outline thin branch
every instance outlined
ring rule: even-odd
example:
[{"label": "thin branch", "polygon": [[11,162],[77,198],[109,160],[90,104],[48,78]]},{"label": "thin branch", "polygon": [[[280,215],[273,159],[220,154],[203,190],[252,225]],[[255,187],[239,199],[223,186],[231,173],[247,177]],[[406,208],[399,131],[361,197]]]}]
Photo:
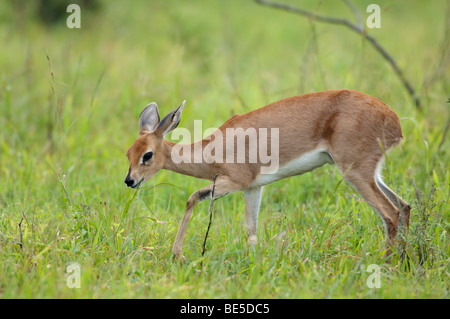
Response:
[{"label": "thin branch", "polygon": [[18,224],[20,239],[18,243],[17,243],[20,247],[21,251],[23,248],[23,239],[22,228],[21,230],[22,223],[24,219],[24,215],[22,211],[22,217],[20,223]]},{"label": "thin branch", "polygon": [[374,37],[367,33],[364,28],[353,23],[346,19],[319,15],[303,9],[285,4],[267,1],[265,0],[256,0],[254,1],[262,5],[279,9],[301,15],[309,19],[325,23],[340,25],[344,26],[361,35],[370,42],[375,49],[387,60],[401,81],[413,100],[417,108],[421,110],[421,105],[413,87],[405,77],[402,71],[392,57],[386,50]]},{"label": "thin branch", "polygon": [[210,194],[210,202],[209,211],[210,217],[208,226],[206,234],[204,239],[202,253],[202,257],[204,256],[206,249],[206,243],[210,228],[212,221],[213,207],[214,203],[215,187],[216,180],[219,174],[216,174],[213,178],[213,183],[212,190]]},{"label": "thin branch", "polygon": [[360,33],[364,32],[364,29],[360,28],[349,21],[345,19],[326,16],[318,15],[309,11],[299,8],[291,6],[286,4],[273,2],[262,0],[254,0],[259,4],[279,9],[297,14],[302,15],[310,19],[315,20],[321,22],[333,24],[343,25],[355,31],[356,32]]}]

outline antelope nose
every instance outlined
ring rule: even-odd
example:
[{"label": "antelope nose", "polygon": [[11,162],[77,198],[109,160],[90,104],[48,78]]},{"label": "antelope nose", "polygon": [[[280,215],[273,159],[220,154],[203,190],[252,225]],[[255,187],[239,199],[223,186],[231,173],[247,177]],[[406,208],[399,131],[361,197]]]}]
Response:
[{"label": "antelope nose", "polygon": [[134,184],[134,180],[132,179],[127,178],[124,180],[125,184],[129,187],[132,187]]}]

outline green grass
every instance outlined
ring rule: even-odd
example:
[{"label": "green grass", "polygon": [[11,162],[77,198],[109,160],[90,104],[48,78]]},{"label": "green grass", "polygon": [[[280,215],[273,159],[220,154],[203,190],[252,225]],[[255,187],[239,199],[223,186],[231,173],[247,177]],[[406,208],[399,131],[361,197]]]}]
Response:
[{"label": "green grass", "polygon": [[[450,114],[447,101],[449,90],[449,64],[441,61],[446,1],[419,2],[384,1],[382,5],[382,28],[369,31],[388,49],[419,91],[424,111],[417,111],[399,81],[385,61],[362,39],[342,28],[308,21],[299,16],[258,6],[253,1],[190,1],[139,1],[132,5],[103,1],[99,12],[82,12],[82,29],[70,31],[63,21],[47,28],[30,14],[31,9],[5,2],[0,3],[0,41],[5,44],[0,53],[0,260],[0,298],[449,298],[449,244],[450,144],[443,134]],[[204,128],[218,126],[233,114],[246,112],[284,97],[309,92],[346,87],[378,96],[400,115],[405,141],[389,154],[384,173],[387,184],[413,206],[407,245],[410,268],[396,254],[390,264],[383,259],[384,231],[377,214],[341,178],[334,166],[323,167],[309,174],[284,180],[265,187],[260,213],[258,232],[259,243],[253,252],[246,244],[243,193],[234,193],[216,201],[205,257],[201,258],[202,245],[209,219],[207,201],[199,205],[194,212],[184,243],[185,264],[172,260],[171,247],[189,195],[208,183],[164,170],[138,191],[126,188],[123,181],[129,166],[124,152],[138,135],[138,114],[151,100],[158,103],[161,113],[167,113],[186,99],[181,126],[193,129],[193,120],[202,119]],[[351,13],[341,1],[305,2],[305,8],[351,19]],[[74,261],[81,266],[80,289],[67,288],[67,266]],[[373,290],[366,285],[368,264],[381,265],[381,287]],[[443,74],[424,86],[442,65]],[[364,15],[369,0],[357,4]],[[417,198],[412,179],[420,192]]]}]

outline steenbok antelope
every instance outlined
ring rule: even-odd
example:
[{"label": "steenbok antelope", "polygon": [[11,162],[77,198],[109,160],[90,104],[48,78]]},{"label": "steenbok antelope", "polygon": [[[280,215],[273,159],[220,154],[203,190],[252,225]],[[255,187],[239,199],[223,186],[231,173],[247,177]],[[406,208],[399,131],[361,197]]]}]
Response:
[{"label": "steenbok antelope", "polygon": [[[160,121],[157,104],[151,102],[139,116],[139,136],[126,153],[130,164],[125,182],[128,187],[137,188],[162,168],[183,174],[212,181],[215,177],[215,198],[242,189],[245,199],[245,218],[248,240],[252,246],[256,243],[257,220],[263,186],[278,180],[311,171],[327,163],[335,163],[341,174],[379,214],[385,228],[387,252],[389,254],[399,226],[409,227],[410,206],[383,183],[380,174],[385,153],[403,139],[398,116],[385,104],[374,97],[352,90],[333,90],[290,97],[242,115],[234,115],[212,134],[202,140],[183,145],[165,140],[164,136],[176,128],[179,124],[184,102]],[[210,197],[213,183],[193,193],[187,202],[186,209],[173,246],[173,252],[176,258],[181,256],[183,238],[193,210],[196,204]],[[277,164],[275,168],[267,169],[267,159],[263,160],[262,154],[250,154],[257,149],[251,144],[252,136],[256,138],[256,146],[265,150]],[[243,150],[246,155],[235,161],[235,154]],[[227,153],[226,161],[215,155]],[[273,148],[267,150],[268,141]],[[199,160],[197,149],[202,156]]]}]

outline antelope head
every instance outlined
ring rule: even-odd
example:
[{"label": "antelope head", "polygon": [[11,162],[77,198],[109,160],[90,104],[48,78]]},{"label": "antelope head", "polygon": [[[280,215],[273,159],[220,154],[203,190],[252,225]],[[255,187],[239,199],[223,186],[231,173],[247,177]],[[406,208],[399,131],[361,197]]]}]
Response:
[{"label": "antelope head", "polygon": [[161,121],[160,118],[158,108],[156,103],[152,102],[142,111],[139,117],[139,136],[127,151],[127,155],[129,162],[129,168],[128,173],[124,181],[128,187],[136,188],[148,180],[160,170],[164,167],[168,155],[164,147],[164,137],[178,126],[185,100],[181,105],[167,115]]}]

